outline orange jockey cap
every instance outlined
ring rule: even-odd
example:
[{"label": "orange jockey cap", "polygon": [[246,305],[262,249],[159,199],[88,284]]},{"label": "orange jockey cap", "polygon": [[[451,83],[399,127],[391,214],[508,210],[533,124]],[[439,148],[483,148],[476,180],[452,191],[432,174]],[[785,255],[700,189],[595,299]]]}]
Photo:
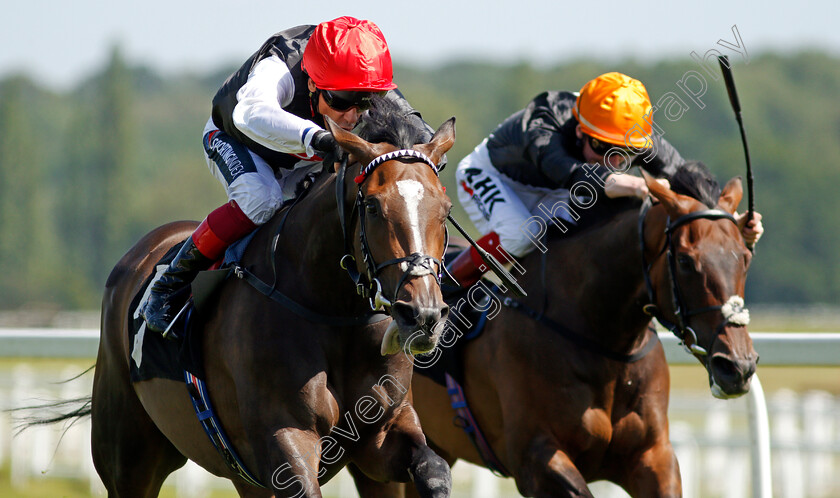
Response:
[{"label": "orange jockey cap", "polygon": [[605,142],[623,147],[628,146],[635,148],[650,148],[652,144],[650,139],[652,132],[651,117],[651,102],[645,87],[640,81],[618,72],[611,72],[602,75],[586,83],[581,89],[574,108],[573,113],[584,133]]}]

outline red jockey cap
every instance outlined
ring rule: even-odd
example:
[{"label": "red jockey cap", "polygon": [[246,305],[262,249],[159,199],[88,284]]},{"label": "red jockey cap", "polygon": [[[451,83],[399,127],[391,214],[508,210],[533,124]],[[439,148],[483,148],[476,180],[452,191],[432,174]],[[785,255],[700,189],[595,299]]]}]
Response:
[{"label": "red jockey cap", "polygon": [[318,25],[310,37],[303,55],[303,68],[319,89],[342,91],[383,91],[398,88],[392,81],[393,71],[390,52],[383,34],[373,22],[345,16]]}]

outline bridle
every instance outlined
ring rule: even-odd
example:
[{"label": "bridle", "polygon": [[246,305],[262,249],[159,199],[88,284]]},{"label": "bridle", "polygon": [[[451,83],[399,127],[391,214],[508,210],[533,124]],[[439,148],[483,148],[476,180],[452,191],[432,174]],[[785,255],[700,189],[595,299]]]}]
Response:
[{"label": "bridle", "polygon": [[[280,234],[291,210],[310,190],[305,190],[287,209],[276,229],[268,251],[274,281],[270,284],[264,281],[239,263],[229,269],[235,276],[243,280],[261,293],[298,315],[312,322],[336,327],[361,326],[373,324],[388,318],[390,305],[396,300],[396,294],[408,277],[432,274],[440,286],[441,272],[446,271],[440,260],[428,255],[414,253],[402,258],[396,258],[377,264],[374,259],[367,238],[362,185],[370,172],[384,162],[396,159],[410,159],[405,162],[424,162],[438,175],[438,168],[430,158],[417,151],[405,149],[391,152],[378,156],[365,167],[355,179],[359,187],[350,215],[359,212],[360,234],[360,248],[365,266],[364,276],[357,271],[347,224],[348,219],[344,191],[347,163],[346,157],[340,164],[336,180],[337,207],[345,248],[339,263],[348,273],[355,284],[357,293],[368,300],[373,313],[355,316],[337,316],[327,315],[302,305],[277,289],[278,276],[275,264],[275,258]],[[385,296],[378,275],[386,267],[404,262],[406,266],[390,300]],[[448,231],[445,226],[445,251],[449,241]]]},{"label": "bridle", "polygon": [[690,324],[691,317],[704,313],[721,310],[725,319],[716,328],[715,336],[728,324],[743,326],[748,323],[748,311],[744,306],[743,298],[737,295],[730,297],[727,303],[690,310],[686,306],[676,278],[676,262],[673,235],[676,229],[698,219],[707,219],[711,220],[726,219],[738,225],[733,215],[720,209],[707,209],[688,213],[672,221],[668,216],[665,229],[666,241],[654,261],[666,252],[668,263],[668,275],[676,323],[667,320],[656,305],[656,300],[650,273],[653,263],[647,263],[645,256],[644,222],[652,203],[649,197],[643,202],[638,221],[638,230],[640,242],[643,273],[649,301],[643,308],[645,313],[655,318],[666,328],[679,338],[686,350],[702,361],[708,355],[708,351],[698,344],[697,335]]},{"label": "bridle", "polygon": [[[441,282],[441,272],[445,270],[440,260],[427,254],[413,253],[405,257],[395,258],[377,264],[368,242],[365,202],[365,196],[362,186],[373,170],[380,165],[390,160],[404,160],[401,162],[421,162],[429,166],[438,177],[438,168],[430,158],[421,152],[409,149],[401,149],[378,156],[362,169],[353,181],[358,185],[355,201],[348,216],[345,199],[345,182],[347,163],[346,156],[341,163],[336,177],[336,193],[339,217],[346,252],[341,258],[339,264],[347,272],[354,283],[358,294],[369,301],[372,310],[377,311],[389,308],[397,299],[397,295],[405,280],[412,276],[433,275],[439,286]],[[348,228],[348,221],[356,213],[359,217],[360,250],[365,270],[362,274],[357,270]],[[383,269],[393,265],[401,265],[403,272],[390,297],[385,295],[379,276]],[[444,254],[449,241],[448,230],[444,224],[445,233]]]}]

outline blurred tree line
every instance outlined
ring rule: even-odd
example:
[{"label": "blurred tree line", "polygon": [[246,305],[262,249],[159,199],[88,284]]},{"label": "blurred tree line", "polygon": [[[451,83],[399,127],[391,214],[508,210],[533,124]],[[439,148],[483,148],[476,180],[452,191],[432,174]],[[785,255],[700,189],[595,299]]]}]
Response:
[{"label": "blurred tree line", "polygon": [[[57,95],[24,76],[10,76],[0,81],[0,309],[32,307],[96,309],[107,274],[123,253],[151,228],[176,219],[200,219],[226,200],[221,186],[212,178],[203,159],[201,136],[214,92],[234,67],[221,68],[203,75],[161,76],[149,68],[130,66],[116,47],[105,67],[71,91]],[[835,96],[840,88],[840,59],[814,51],[787,55],[763,54],[746,63],[739,57],[733,58],[756,179],[756,207],[763,213],[767,232],[758,249],[747,286],[748,302],[840,303],[840,195],[840,107]],[[545,89],[577,90],[588,80],[606,71],[618,70],[644,81],[654,102],[667,92],[675,92],[689,107],[673,122],[658,114],[656,123],[686,158],[702,159],[723,182],[744,172],[744,158],[737,127],[722,83],[705,74],[697,63],[687,58],[656,63],[579,61],[548,67],[520,63],[507,65],[464,61],[433,67],[396,66],[395,79],[410,102],[435,127],[454,114],[457,118],[457,140],[442,178],[453,193],[455,165],[503,120]],[[704,74],[708,84],[701,109],[679,90],[677,82],[692,69]],[[462,210],[455,213],[465,222]]]}]

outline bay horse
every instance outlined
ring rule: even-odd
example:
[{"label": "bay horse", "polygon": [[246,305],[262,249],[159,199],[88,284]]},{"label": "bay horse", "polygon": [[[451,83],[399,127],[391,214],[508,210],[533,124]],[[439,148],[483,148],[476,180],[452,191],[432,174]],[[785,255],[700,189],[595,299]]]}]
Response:
[{"label": "bay horse", "polygon": [[[520,301],[504,300],[478,337],[463,346],[464,396],[491,452],[488,458],[458,425],[447,389],[425,376],[417,367],[412,383],[413,402],[431,446],[451,464],[461,459],[512,475],[522,496],[592,496],[586,482],[609,479],[635,497],[681,497],[680,469],[669,439],[667,414],[670,380],[662,345],[651,328],[651,313],[681,337],[685,345],[706,369],[712,393],[721,399],[746,393],[758,359],[743,319],[746,310],[739,309],[751,255],[732,216],[743,194],[740,179],[730,180],[722,191],[704,168],[671,178],[674,191],[645,176],[650,192],[659,202],[639,209],[638,202],[605,200],[606,220],[583,229],[572,236],[548,233],[545,253],[536,250],[520,262],[525,271],[521,283],[530,296]],[[378,490],[378,496],[401,496],[400,486],[372,483],[358,472],[355,479]],[[454,303],[449,324],[439,344],[452,343],[460,333]]]},{"label": "bay horse", "polygon": [[[249,483],[229,468],[200,425],[184,383],[166,379],[129,381],[130,346],[128,342],[129,304],[164,253],[195,230],[195,222],[177,222],[159,227],[142,238],[118,263],[107,280],[102,307],[101,334],[91,404],[93,461],[111,497],[156,497],[165,478],[190,459],[215,475],[230,479],[241,497],[293,496],[321,497],[320,485],[350,462],[374,480],[414,481],[422,496],[448,497],[452,482],[448,465],[427,446],[415,412],[406,398],[412,372],[410,362],[403,354],[388,354],[401,349],[410,335],[422,338],[413,350],[418,354],[433,349],[449,311],[440,291],[440,263],[446,240],[445,220],[452,206],[437,176],[437,164],[454,142],[454,117],[443,124],[426,144],[419,139],[424,131],[411,124],[400,111],[381,100],[363,121],[362,139],[328,121],[328,129],[354,162],[321,172],[298,202],[280,211],[256,233],[241,259],[241,268],[265,285],[277,277],[272,291],[264,293],[246,282],[241,269],[218,288],[215,307],[201,320],[204,367],[210,397],[235,452],[263,488]],[[372,307],[386,310],[391,316],[370,324],[360,319],[370,316]],[[271,298],[279,294],[295,302],[294,306],[283,305]],[[355,282],[344,273],[345,269],[357,277]]]}]

